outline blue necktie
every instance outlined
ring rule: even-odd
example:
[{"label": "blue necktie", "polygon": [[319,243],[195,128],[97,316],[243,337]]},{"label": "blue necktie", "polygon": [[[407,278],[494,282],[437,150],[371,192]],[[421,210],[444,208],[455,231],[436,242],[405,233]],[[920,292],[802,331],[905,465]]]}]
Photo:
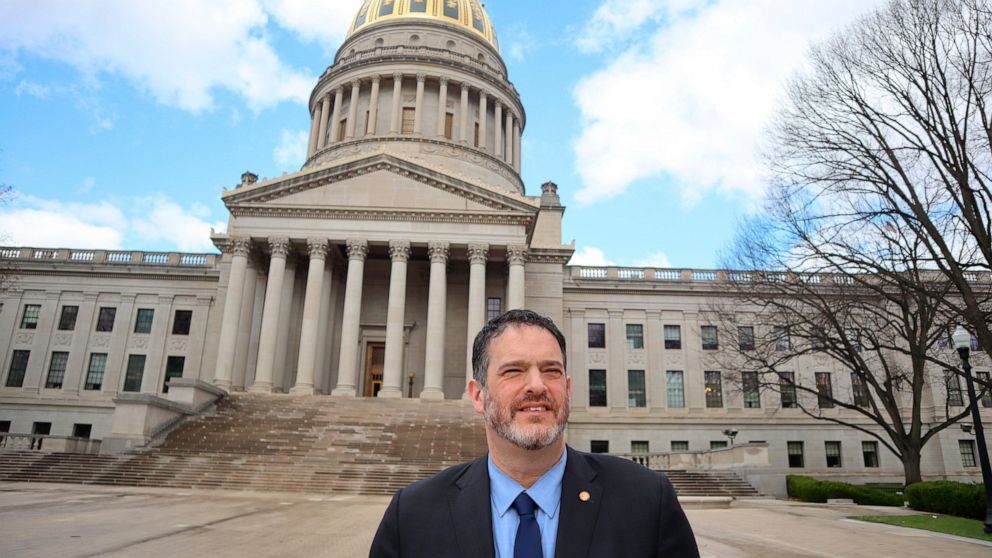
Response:
[{"label": "blue necktie", "polygon": [[526,492],[522,492],[514,501],[512,505],[517,512],[520,519],[514,546],[514,558],[543,558],[540,529],[535,516],[536,504]]}]

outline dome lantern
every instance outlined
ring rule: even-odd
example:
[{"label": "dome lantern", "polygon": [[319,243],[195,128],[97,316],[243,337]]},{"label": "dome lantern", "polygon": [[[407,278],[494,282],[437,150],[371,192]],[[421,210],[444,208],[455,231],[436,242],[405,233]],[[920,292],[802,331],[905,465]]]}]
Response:
[{"label": "dome lantern", "polygon": [[350,28],[348,38],[360,31],[378,24],[398,20],[430,20],[466,30],[485,40],[498,52],[499,48],[497,36],[483,5],[479,0],[365,0]]}]

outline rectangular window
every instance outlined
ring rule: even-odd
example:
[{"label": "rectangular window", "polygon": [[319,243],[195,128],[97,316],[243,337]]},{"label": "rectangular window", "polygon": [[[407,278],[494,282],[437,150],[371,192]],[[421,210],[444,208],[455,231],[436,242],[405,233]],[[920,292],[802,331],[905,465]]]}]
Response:
[{"label": "rectangular window", "polygon": [[2,420],[4,421],[0,421],[0,433],[10,433],[11,421],[7,420]]},{"label": "rectangular window", "polygon": [[364,122],[363,135],[367,135],[369,134],[370,126],[369,127],[370,121],[370,111],[366,110],[365,113]]},{"label": "rectangular window", "polygon": [[602,453],[604,454],[609,453],[609,440],[590,440],[590,453]]},{"label": "rectangular window", "polygon": [[643,324],[626,324],[626,333],[627,349],[644,349],[643,338]]},{"label": "rectangular window", "polygon": [[606,344],[605,337],[605,324],[601,323],[588,323],[588,348],[605,348]]},{"label": "rectangular window", "polygon": [[502,302],[501,298],[497,297],[491,297],[487,299],[487,321],[496,318],[502,314]]},{"label": "rectangular window", "polygon": [[988,408],[992,407],[992,384],[990,384],[990,376],[989,372],[977,372],[977,377],[980,383],[976,385],[976,391],[980,394],[982,406]]},{"label": "rectangular window", "polygon": [[826,347],[826,333],[823,327],[814,327],[809,340],[810,341],[811,349],[815,351],[823,351]]},{"label": "rectangular window", "polygon": [[116,313],[116,308],[112,307],[100,307],[96,327],[96,332],[111,332],[113,329]]},{"label": "rectangular window", "polygon": [[124,382],[123,391],[128,392],[140,392],[146,360],[146,356],[133,354],[129,356]]},{"label": "rectangular window", "polygon": [[853,403],[858,406],[863,407],[869,407],[869,398],[867,388],[864,383],[863,377],[859,374],[852,371],[851,376]]},{"label": "rectangular window", "polygon": [[773,337],[775,341],[775,350],[781,352],[787,351],[791,350],[791,342],[788,327],[784,326],[773,326]]},{"label": "rectangular window", "polygon": [[724,449],[728,447],[728,442],[725,440],[715,440],[710,442],[710,450]]},{"label": "rectangular window", "polygon": [[30,351],[24,350],[14,350],[12,354],[11,362],[6,383],[6,387],[22,387],[30,355]]},{"label": "rectangular window", "polygon": [[671,451],[676,452],[682,452],[689,451],[689,441],[671,441]]},{"label": "rectangular window", "polygon": [[607,397],[606,370],[596,369],[591,369],[589,372],[589,403],[590,407],[603,407],[607,406]]},{"label": "rectangular window", "polygon": [[51,422],[34,422],[32,426],[32,434],[35,435],[46,435],[46,436],[51,434]]},{"label": "rectangular window", "polygon": [[723,408],[721,372],[717,371],[704,371],[705,389],[706,408]]},{"label": "rectangular window", "polygon": [[961,457],[963,467],[976,467],[977,465],[975,454],[975,444],[974,440],[959,440],[959,446]]},{"label": "rectangular window", "polygon": [[144,308],[139,308],[137,312],[134,329],[134,333],[147,334],[151,332],[154,319],[154,309]]},{"label": "rectangular window", "polygon": [[479,141],[480,127],[478,122],[477,122],[475,123],[474,124],[474,141],[473,145],[476,147],[480,146],[479,145]]},{"label": "rectangular window", "polygon": [[449,140],[453,139],[453,130],[454,114],[448,111],[445,116],[444,131],[444,137]]},{"label": "rectangular window", "polygon": [[193,311],[189,310],[176,310],[175,313],[172,331],[172,335],[189,335]]},{"label": "rectangular window", "polygon": [[631,407],[646,407],[645,370],[628,370],[628,405]]},{"label": "rectangular window", "polygon": [[869,468],[878,468],[880,465],[878,450],[878,443],[873,441],[862,442],[862,447],[864,463],[864,467]]},{"label": "rectangular window", "polygon": [[789,441],[787,444],[788,458],[789,468],[804,468],[804,443],[801,441]]},{"label": "rectangular window", "polygon": [[744,407],[756,409],[761,407],[760,396],[760,390],[758,376],[758,372],[742,372],[742,389],[743,393]]},{"label": "rectangular window", "polygon": [[[343,142],[346,138],[346,132],[348,120],[346,116],[340,120],[338,132],[337,142]],[[404,120],[404,126],[406,124]]]},{"label": "rectangular window", "polygon": [[717,350],[719,345],[718,342],[718,334],[716,326],[701,326],[702,348],[704,350]]},{"label": "rectangular window", "polygon": [[91,436],[92,428],[92,424],[85,424],[77,423],[73,425],[73,432],[72,436],[76,438],[89,439]]},{"label": "rectangular window", "polygon": [[45,385],[46,389],[61,389],[63,386],[64,377],[69,354],[68,352],[53,352]]},{"label": "rectangular window", "polygon": [[[414,133],[415,127],[415,108],[409,107],[404,107],[402,110],[402,128],[401,130],[402,134],[410,134]],[[344,126],[340,127],[343,131]]]},{"label": "rectangular window", "polygon": [[738,326],[738,342],[740,351],[747,351],[754,350],[755,346],[754,330],[753,326]]},{"label": "rectangular window", "polygon": [[842,468],[841,441],[826,441],[825,444],[826,466],[829,468]]},{"label": "rectangular window", "polygon": [[634,454],[646,454],[650,452],[649,447],[649,441],[631,441],[631,452]]},{"label": "rectangular window", "polygon": [[63,306],[62,309],[59,320],[58,329],[62,331],[74,331],[78,313],[79,306]]},{"label": "rectangular window", "polygon": [[834,408],[832,388],[831,373],[827,372],[816,372],[815,375],[818,398],[818,405],[821,409]]},{"label": "rectangular window", "polygon": [[168,356],[166,365],[165,376],[162,393],[168,393],[170,380],[173,378],[182,378],[185,360],[185,357],[179,356]]},{"label": "rectangular window", "polygon": [[105,372],[107,359],[107,354],[103,353],[93,353],[91,356],[88,369],[84,387],[85,390],[98,390],[102,389],[102,384]]},{"label": "rectangular window", "polygon": [[681,349],[681,327],[678,325],[664,325],[664,343],[665,349]]},{"label": "rectangular window", "polygon": [[781,404],[782,408],[796,408],[798,403],[795,382],[795,372],[778,372],[781,398]]},{"label": "rectangular window", "polygon": [[22,329],[36,329],[38,324],[41,306],[37,304],[25,304],[20,327]]},{"label": "rectangular window", "polygon": [[960,377],[955,373],[951,371],[945,371],[945,381],[947,392],[947,403],[951,406],[962,406],[964,405],[962,392],[960,382]]},{"label": "rectangular window", "polygon": [[666,371],[667,397],[667,406],[670,408],[684,408],[685,404],[684,383],[683,372],[675,370]]}]

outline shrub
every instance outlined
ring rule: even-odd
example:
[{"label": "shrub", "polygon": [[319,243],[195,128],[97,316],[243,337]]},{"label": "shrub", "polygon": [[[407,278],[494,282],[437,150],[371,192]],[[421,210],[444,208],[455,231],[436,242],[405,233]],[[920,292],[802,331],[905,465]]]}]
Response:
[{"label": "shrub", "polygon": [[906,492],[910,507],[916,510],[981,520],[985,518],[986,496],[983,484],[970,484],[948,481],[929,481],[914,484],[907,487]]},{"label": "shrub", "polygon": [[822,503],[834,498],[844,498],[851,499],[860,505],[903,506],[903,496],[868,487],[838,482],[817,480],[809,477],[794,475],[787,475],[787,488],[789,496],[804,501]]}]

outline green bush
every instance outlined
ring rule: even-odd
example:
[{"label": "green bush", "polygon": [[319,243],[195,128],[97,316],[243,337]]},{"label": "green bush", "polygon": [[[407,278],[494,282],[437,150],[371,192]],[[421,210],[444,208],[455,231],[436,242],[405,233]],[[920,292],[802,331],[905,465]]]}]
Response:
[{"label": "green bush", "polygon": [[955,516],[981,520],[985,518],[986,496],[983,484],[970,484],[948,481],[929,481],[914,484],[907,487],[906,494],[910,507],[916,510]]},{"label": "green bush", "polygon": [[787,488],[789,496],[803,501],[823,503],[829,499],[840,498],[851,499],[860,505],[903,506],[903,496],[868,487],[830,481],[823,481],[807,477],[795,475],[787,475]]}]

